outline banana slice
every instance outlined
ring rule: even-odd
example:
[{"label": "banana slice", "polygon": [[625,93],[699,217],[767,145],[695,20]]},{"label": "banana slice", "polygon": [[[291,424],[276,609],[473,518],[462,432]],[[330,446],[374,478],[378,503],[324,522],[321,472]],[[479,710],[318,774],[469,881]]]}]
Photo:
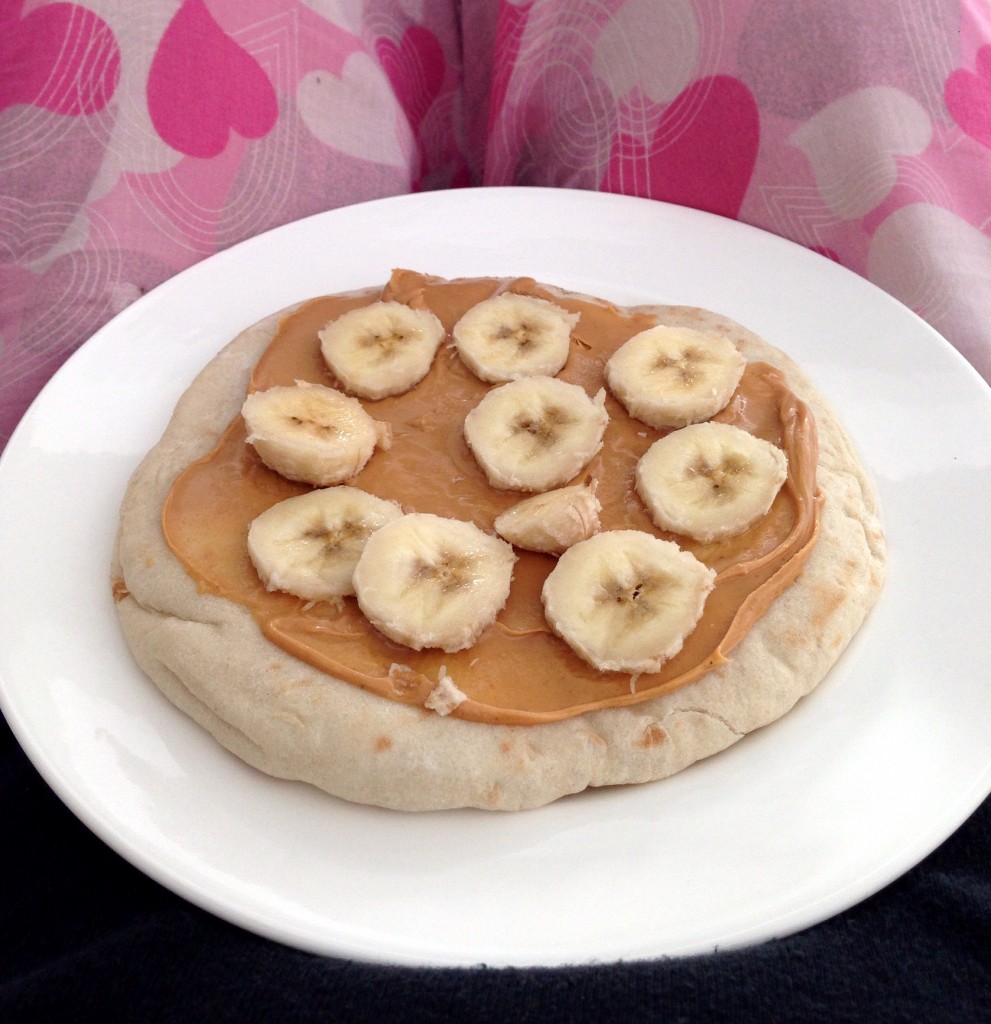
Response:
[{"label": "banana slice", "polygon": [[374,532],[366,543],[353,574],[355,594],[361,611],[379,631],[394,641],[414,649],[437,648],[450,653],[471,646],[496,617],[508,598],[515,556],[511,546],[468,522],[424,513],[410,513]]},{"label": "banana slice", "polygon": [[365,542],[374,531],[404,514],[399,505],[354,487],[343,485],[312,491],[286,499],[272,506],[252,521],[248,531],[247,548],[252,562],[268,590],[281,590],[309,600],[336,599],[353,593],[352,575]]},{"label": "banana slice", "polygon": [[672,432],[654,443],[637,463],[636,488],[658,527],[706,542],[739,534],[766,514],[787,476],[787,457],[776,446],[737,427],[723,423],[712,422],[693,425]]},{"label": "banana slice", "polygon": [[600,525],[599,516],[601,505],[595,494],[595,484],[591,483],[559,488],[525,499],[512,506],[495,519],[494,526],[497,533],[515,546],[531,551],[554,554],[560,554],[571,546],[590,537],[598,531]]},{"label": "banana slice", "polygon": [[396,301],[381,301],[348,312],[330,322],[318,333],[323,358],[329,369],[347,391],[365,398],[376,400],[408,391],[426,376],[446,332],[440,320],[431,311],[415,309]]},{"label": "banana slice", "polygon": [[247,439],[267,466],[288,479],[317,486],[324,486],[341,483],[353,477],[362,469],[377,447],[388,449],[391,444],[391,427],[370,417],[358,400],[333,389],[297,380],[295,386],[278,386],[248,395],[241,409],[248,431]]},{"label": "banana slice", "polygon": [[673,543],[636,530],[605,531],[566,550],[544,582],[542,597],[547,624],[582,658],[601,671],[654,672],[679,651],[701,616],[706,598],[714,586],[715,572]]},{"label": "banana slice", "polygon": [[584,468],[600,448],[608,417],[605,408],[605,394],[602,388],[593,400],[580,386],[547,376],[533,376],[501,385],[491,390],[467,415],[464,424],[464,438],[493,487],[523,491],[545,491],[568,482]]},{"label": "banana slice", "polygon": [[452,334],[456,348],[461,358],[476,376],[484,382],[506,382],[526,376],[541,375],[554,376],[565,366],[570,350],[570,335],[581,316],[540,298],[506,292],[483,301],[469,309],[454,326]]},{"label": "banana slice", "polygon": [[605,372],[608,387],[632,416],[655,428],[678,427],[707,420],[726,406],[740,382],[746,361],[729,340],[718,334],[662,325],[644,331],[630,338],[607,361]]}]

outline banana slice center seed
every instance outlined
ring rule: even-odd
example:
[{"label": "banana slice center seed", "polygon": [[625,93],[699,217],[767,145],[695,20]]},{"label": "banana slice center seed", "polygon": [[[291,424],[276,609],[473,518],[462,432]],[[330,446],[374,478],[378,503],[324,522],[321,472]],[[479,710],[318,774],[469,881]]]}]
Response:
[{"label": "banana slice center seed", "polygon": [[548,406],[539,417],[523,413],[514,420],[511,426],[515,433],[525,433],[531,435],[537,448],[548,448],[554,445],[560,436],[562,429],[577,422],[574,417],[570,416],[565,410],[557,406]]},{"label": "banana slice center seed", "polygon": [[704,478],[709,484],[714,498],[729,499],[737,489],[741,477],[746,477],[751,471],[748,462],[740,457],[728,456],[715,465],[701,459],[689,468],[686,475],[690,479]]},{"label": "banana slice center seed", "polygon": [[505,325],[501,327],[493,337],[493,341],[506,342],[512,342],[520,353],[524,353],[529,349],[537,346],[539,342],[538,334],[540,329],[525,321],[523,321],[514,326]]},{"label": "banana slice center seed", "polygon": [[362,335],[359,340],[359,345],[365,349],[372,349],[378,356],[380,362],[390,361],[409,340],[412,335],[399,330],[394,330],[388,333],[377,331],[370,331]]},{"label": "banana slice center seed", "polygon": [[316,542],[322,542],[322,554],[329,557],[334,555],[341,550],[365,539],[371,534],[373,528],[363,523],[346,523],[340,526],[331,527],[321,523],[309,527],[303,534],[304,539]]},{"label": "banana slice center seed", "polygon": [[693,387],[703,373],[707,361],[703,353],[696,349],[687,349],[678,356],[660,355],[655,361],[652,369],[656,372],[666,372],[672,377],[687,388]]},{"label": "banana slice center seed", "polygon": [[471,585],[476,578],[475,561],[471,556],[461,553],[447,552],[432,560],[421,558],[414,564],[412,576],[415,583],[426,583],[437,586],[446,594],[461,590]]},{"label": "banana slice center seed", "polygon": [[620,606],[626,614],[639,620],[648,619],[657,612],[657,599],[671,580],[660,573],[651,575],[637,575],[633,581],[623,580],[613,577],[603,585],[596,597],[597,604]]},{"label": "banana slice center seed", "polygon": [[336,436],[342,433],[341,429],[337,424],[310,419],[295,415],[288,415],[288,421],[305,432],[321,438],[326,438],[332,435]]}]

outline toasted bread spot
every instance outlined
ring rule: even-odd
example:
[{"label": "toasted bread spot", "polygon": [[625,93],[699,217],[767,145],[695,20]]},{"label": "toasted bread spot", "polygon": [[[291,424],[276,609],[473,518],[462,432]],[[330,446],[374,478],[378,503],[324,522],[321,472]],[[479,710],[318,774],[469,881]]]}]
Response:
[{"label": "toasted bread spot", "polygon": [[844,602],[847,596],[845,591],[837,588],[823,587],[818,591],[815,611],[809,619],[817,632],[821,632],[826,623],[830,620],[835,612]]},{"label": "toasted bread spot", "polygon": [[650,722],[644,729],[636,745],[643,748],[649,748],[666,743],[669,737],[667,731],[656,722]]},{"label": "toasted bread spot", "polygon": [[817,642],[814,636],[794,629],[781,630],[780,637],[781,648],[786,650],[797,651],[810,646],[814,646]]}]

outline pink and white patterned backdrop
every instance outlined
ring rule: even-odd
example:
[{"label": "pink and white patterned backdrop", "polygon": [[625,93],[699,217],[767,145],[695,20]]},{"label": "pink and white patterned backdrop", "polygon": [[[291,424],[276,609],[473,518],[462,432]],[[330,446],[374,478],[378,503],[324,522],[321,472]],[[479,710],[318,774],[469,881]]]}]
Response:
[{"label": "pink and white patterned backdrop", "polygon": [[897,0],[386,0],[0,0],[0,447],[38,391],[73,349],[138,296],[190,264],[255,233],[318,211],[396,193],[466,186],[520,184],[600,189],[679,203],[750,222],[822,252],[870,279],[925,317],[991,382],[991,7],[986,0]]}]

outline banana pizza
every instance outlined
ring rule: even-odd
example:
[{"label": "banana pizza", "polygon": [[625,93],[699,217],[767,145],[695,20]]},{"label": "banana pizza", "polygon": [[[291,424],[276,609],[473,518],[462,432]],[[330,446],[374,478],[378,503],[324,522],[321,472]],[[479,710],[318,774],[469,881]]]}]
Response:
[{"label": "banana pizza", "polygon": [[341,799],[402,810],[533,808],[592,787],[651,782],[670,776],[780,718],[824,679],[873,606],[883,586],[886,556],[879,509],[868,475],[834,411],[785,352],[719,313],[687,306],[627,306],[524,278],[444,278],[398,269],[384,285],[307,300],[250,326],[215,356],[183,394],[164,435],[134,473],[121,506],[111,583],[122,629],[139,666],[170,700],[242,760],[271,775],[312,784]]}]

